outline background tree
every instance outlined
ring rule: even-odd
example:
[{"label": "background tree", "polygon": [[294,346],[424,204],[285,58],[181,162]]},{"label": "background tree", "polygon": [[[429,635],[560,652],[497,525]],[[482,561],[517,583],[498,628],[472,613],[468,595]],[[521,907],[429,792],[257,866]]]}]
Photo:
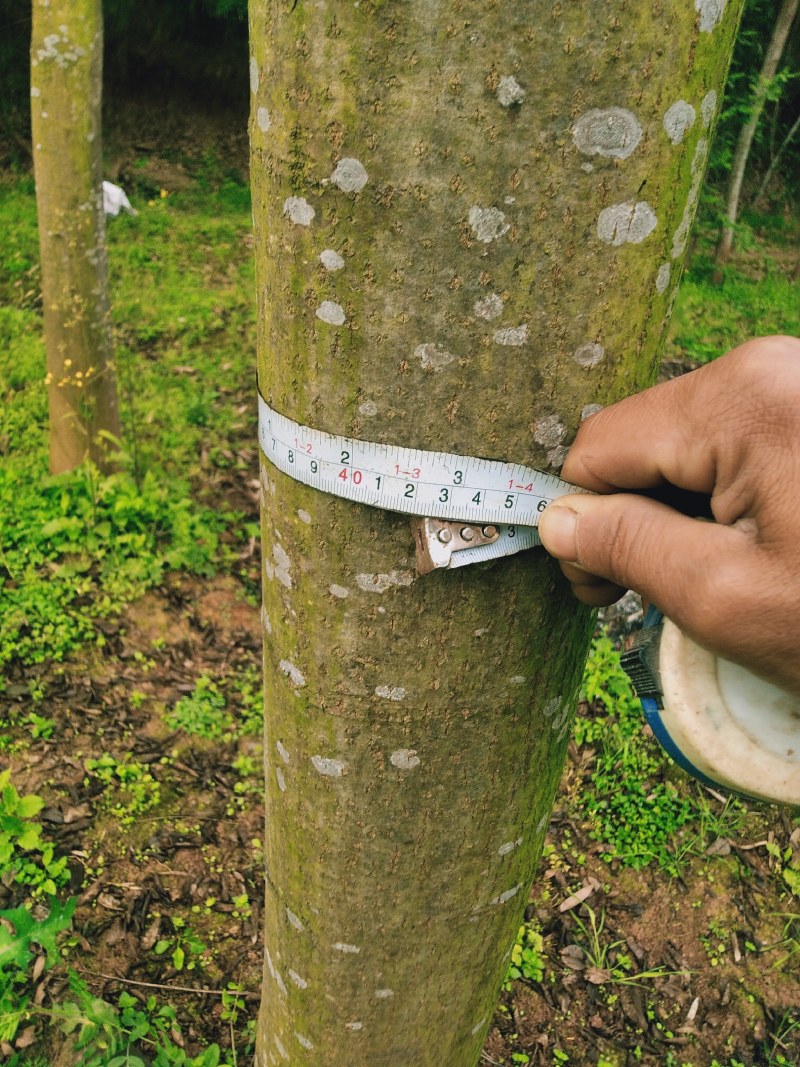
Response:
[{"label": "background tree", "polygon": [[106,466],[120,432],[109,315],[101,161],[102,19],[100,0],[34,0],[31,46],[31,107],[34,168],[39,226],[50,426],[50,463],[53,474],[72,469],[89,457],[100,466]]},{"label": "background tree", "polygon": [[[618,0],[579,4],[464,1],[448,5],[251,0],[252,172],[259,304],[259,373],[268,402],[302,424],[369,440],[521,461],[556,470],[584,412],[651,383],[695,205],[739,12],[738,4],[665,2],[643,8]],[[258,1063],[467,1067],[477,1061],[531,882],[560,769],[592,618],[573,603],[544,554],[533,552],[492,565],[414,579],[407,520],[315,492],[265,467],[263,501],[267,810],[266,960]]]},{"label": "background tree", "polygon": [[748,160],[756,131],[791,30],[798,8],[798,0],[783,0],[777,15],[761,69],[756,80],[746,118],[740,130],[734,151],[726,198],[725,217],[715,257],[716,271],[715,280],[721,280],[721,272],[730,255],[733,245],[742,189]]}]

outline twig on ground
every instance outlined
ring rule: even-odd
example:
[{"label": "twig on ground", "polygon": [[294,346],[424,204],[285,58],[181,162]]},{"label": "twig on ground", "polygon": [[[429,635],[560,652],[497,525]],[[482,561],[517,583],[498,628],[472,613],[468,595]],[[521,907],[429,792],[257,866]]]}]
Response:
[{"label": "twig on ground", "polygon": [[112,981],[135,986],[170,991],[206,995],[222,996],[229,993],[251,1000],[259,999],[260,994],[241,990],[218,990],[148,982],[126,978],[119,976],[96,971],[77,965],[76,969],[86,974]]}]

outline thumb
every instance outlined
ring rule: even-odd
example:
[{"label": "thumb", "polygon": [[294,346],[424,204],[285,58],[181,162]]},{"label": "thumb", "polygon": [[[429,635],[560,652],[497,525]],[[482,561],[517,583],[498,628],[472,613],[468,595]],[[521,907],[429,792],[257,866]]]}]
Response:
[{"label": "thumb", "polygon": [[540,518],[539,531],[544,548],[562,562],[566,575],[575,586],[591,586],[588,576],[596,576],[624,589],[631,588],[656,605],[679,625],[695,629],[697,622],[697,606],[713,594],[716,576],[722,571],[728,576],[739,566],[745,546],[743,533],[738,529],[688,517],[661,503],[635,494],[623,493],[606,495],[572,495],[561,497],[547,507]]}]

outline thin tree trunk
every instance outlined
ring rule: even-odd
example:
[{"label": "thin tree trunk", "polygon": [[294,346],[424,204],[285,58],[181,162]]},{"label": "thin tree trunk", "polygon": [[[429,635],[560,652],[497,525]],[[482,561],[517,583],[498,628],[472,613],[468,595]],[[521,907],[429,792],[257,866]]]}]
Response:
[{"label": "thin tree trunk", "polygon": [[102,18],[101,0],[34,0],[31,51],[31,105],[33,150],[40,242],[50,428],[50,461],[53,474],[72,469],[88,458],[106,467],[120,433],[109,315],[101,166]]},{"label": "thin tree trunk", "polygon": [[785,150],[791,142],[800,128],[800,115],[799,113],[793,124],[775,153],[774,154],[768,168],[754,197],[752,203],[754,209],[758,208],[769,184],[769,182]]},{"label": "thin tree trunk", "polygon": [[770,83],[774,77],[798,8],[798,0],[783,0],[773,31],[772,37],[755,87],[749,115],[740,132],[735,149],[726,202],[725,218],[715,256],[715,281],[721,281],[723,269],[732,251],[742,189],[748,158],[757,127],[765,104]]},{"label": "thin tree trunk", "polygon": [[[251,155],[259,312],[258,366],[262,391],[271,406],[302,424],[357,438],[558,468],[584,412],[652,383],[704,170],[711,124],[727,68],[741,4],[665,2],[643,8],[624,0],[484,2],[251,0]],[[537,550],[490,564],[415,578],[408,520],[307,489],[263,462],[263,505],[267,814],[266,956],[256,1064],[338,1067],[472,1067],[478,1061],[532,881],[562,765],[593,619],[571,598],[557,569]]]}]

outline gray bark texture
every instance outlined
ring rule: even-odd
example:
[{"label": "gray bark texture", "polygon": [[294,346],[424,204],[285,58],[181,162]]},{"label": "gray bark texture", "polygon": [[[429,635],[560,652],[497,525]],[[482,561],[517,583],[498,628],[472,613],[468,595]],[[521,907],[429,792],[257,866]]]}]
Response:
[{"label": "gray bark texture", "polygon": [[[268,403],[302,424],[351,437],[558,468],[583,414],[652,383],[694,212],[741,5],[723,0],[586,0],[580,4],[533,0],[360,0],[251,0],[251,157],[259,316],[258,377]],[[263,506],[267,820],[266,958],[257,1050],[257,1067],[474,1067],[479,1057],[525,906],[559,777],[593,619],[572,600],[557,569],[539,549],[486,565],[416,577],[408,519],[305,488],[263,463]]]},{"label": "gray bark texture", "polygon": [[31,48],[31,107],[33,151],[40,243],[50,429],[50,463],[53,474],[70,470],[89,458],[102,467],[107,465],[120,433],[109,314],[101,165],[102,19],[101,0],[34,0]]}]

